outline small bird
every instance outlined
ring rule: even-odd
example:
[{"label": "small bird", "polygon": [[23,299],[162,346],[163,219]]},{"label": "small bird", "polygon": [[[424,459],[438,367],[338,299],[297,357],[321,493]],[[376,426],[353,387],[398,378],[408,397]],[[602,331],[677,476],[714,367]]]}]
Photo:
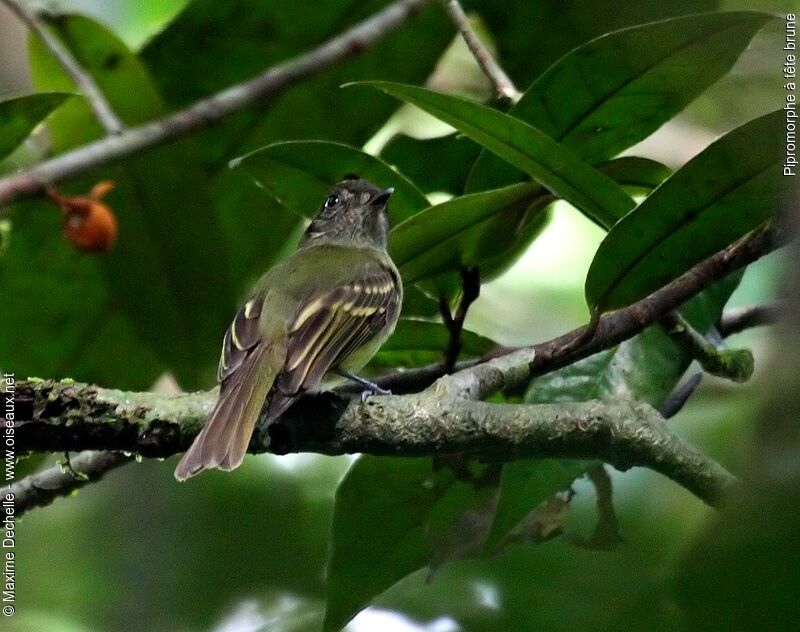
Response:
[{"label": "small bird", "polygon": [[231,470],[241,465],[262,409],[269,420],[276,420],[296,399],[338,375],[356,381],[375,394],[385,392],[356,374],[372,357],[395,328],[402,304],[402,286],[399,273],[387,252],[388,224],[386,210],[393,188],[381,190],[357,176],[346,176],[331,192],[308,227],[295,252],[263,276],[225,334],[218,368],[219,398],[210,418],[174,471],[176,479],[182,482],[208,468]]}]

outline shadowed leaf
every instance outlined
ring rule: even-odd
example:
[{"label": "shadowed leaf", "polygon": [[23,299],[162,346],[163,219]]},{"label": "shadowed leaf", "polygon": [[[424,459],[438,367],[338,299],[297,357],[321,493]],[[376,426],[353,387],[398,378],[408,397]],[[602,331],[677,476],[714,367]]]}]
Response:
[{"label": "shadowed leaf", "polygon": [[[684,16],[616,31],[593,40],[573,50],[557,61],[533,83],[520,100],[509,110],[509,114],[527,122],[558,141],[582,159],[593,164],[609,159],[648,136],[729,71],[757,31],[774,17],[751,11]],[[468,177],[467,190],[472,191],[504,186],[524,179],[524,174],[483,150]]]},{"label": "shadowed leaf", "polygon": [[29,136],[35,127],[72,95],[64,92],[45,92],[6,99],[0,102],[0,159],[4,158]]},{"label": "shadowed leaf", "polygon": [[781,166],[783,158],[779,140],[784,123],[784,112],[780,110],[754,120],[725,135],[676,172],[610,231],[596,253],[586,278],[586,298],[589,306],[609,310],[629,305],[684,273],[694,265],[745,235],[771,217],[780,207],[784,186]]}]

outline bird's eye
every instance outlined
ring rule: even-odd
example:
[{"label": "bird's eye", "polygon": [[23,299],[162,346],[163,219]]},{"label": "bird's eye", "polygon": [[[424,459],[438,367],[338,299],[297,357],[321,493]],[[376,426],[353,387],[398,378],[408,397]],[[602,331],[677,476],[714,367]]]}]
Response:
[{"label": "bird's eye", "polygon": [[331,194],[327,199],[324,205],[326,209],[327,208],[330,208],[334,206],[339,203],[339,198],[336,194]]}]

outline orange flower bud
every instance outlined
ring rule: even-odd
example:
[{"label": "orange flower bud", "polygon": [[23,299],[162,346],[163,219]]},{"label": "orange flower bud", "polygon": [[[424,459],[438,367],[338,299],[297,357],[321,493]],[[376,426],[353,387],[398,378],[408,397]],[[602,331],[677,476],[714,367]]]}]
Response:
[{"label": "orange flower bud", "polygon": [[111,209],[100,200],[116,185],[110,181],[102,181],[94,186],[88,196],[68,197],[63,196],[54,189],[48,189],[47,194],[48,198],[60,206],[64,217],[63,228],[63,236],[77,248],[87,252],[100,253],[107,252],[113,247],[117,233],[117,221]]}]

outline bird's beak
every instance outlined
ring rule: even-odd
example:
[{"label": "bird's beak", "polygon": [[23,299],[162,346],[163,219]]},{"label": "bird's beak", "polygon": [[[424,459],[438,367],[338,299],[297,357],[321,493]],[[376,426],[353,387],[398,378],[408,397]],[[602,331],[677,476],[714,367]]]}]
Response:
[{"label": "bird's beak", "polygon": [[394,192],[394,187],[390,187],[380,192],[371,200],[370,204],[373,206],[384,206],[388,201],[390,197]]}]

